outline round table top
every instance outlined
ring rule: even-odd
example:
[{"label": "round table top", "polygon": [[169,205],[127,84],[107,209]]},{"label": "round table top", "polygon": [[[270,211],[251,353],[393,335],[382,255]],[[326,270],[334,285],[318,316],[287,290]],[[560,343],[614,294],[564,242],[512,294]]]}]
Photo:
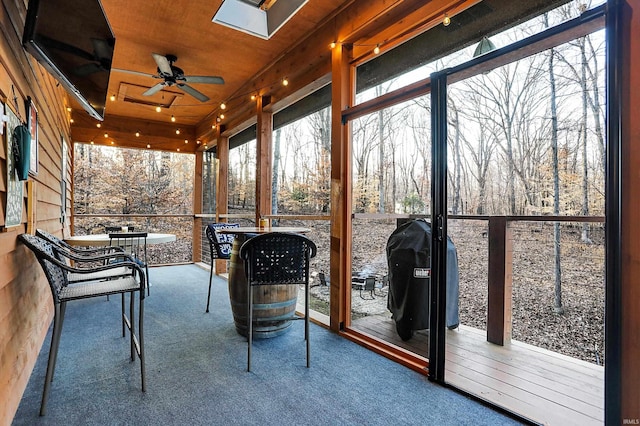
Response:
[{"label": "round table top", "polygon": [[[110,244],[109,234],[78,235],[65,238],[64,241],[71,245],[78,246],[105,246]],[[155,244],[176,241],[176,234],[154,233],[147,233],[147,244]]]},{"label": "round table top", "polygon": [[266,227],[242,227],[228,228],[216,230],[216,232],[227,234],[261,234],[273,232],[296,233],[307,233],[311,231],[311,228],[301,227],[273,227],[270,226]]}]

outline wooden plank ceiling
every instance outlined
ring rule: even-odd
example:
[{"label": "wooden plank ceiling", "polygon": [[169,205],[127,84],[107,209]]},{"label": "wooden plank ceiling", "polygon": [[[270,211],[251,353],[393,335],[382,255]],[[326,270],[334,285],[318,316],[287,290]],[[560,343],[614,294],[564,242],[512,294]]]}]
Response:
[{"label": "wooden plank ceiling", "polygon": [[[445,12],[452,17],[482,0],[309,0],[269,41],[214,23],[210,21],[223,0],[102,0],[102,4],[115,36],[116,42],[109,83],[109,95],[115,95],[115,101],[107,100],[104,123],[98,123],[71,99],[71,133],[74,141],[109,145],[191,152],[213,146],[219,128],[212,125],[222,124],[227,136],[255,122],[255,102],[250,100],[251,95],[269,96],[270,105],[274,110],[324,84],[329,81],[331,51],[329,45],[333,40],[354,44],[354,56],[362,61],[366,60],[373,46],[380,44],[388,48],[425,30],[440,25]],[[158,74],[152,53],[176,55],[178,59],[175,63],[186,75],[223,77],[225,84],[192,83],[191,86],[211,99],[206,102],[201,102],[174,86],[165,88],[151,96],[143,96],[145,91],[160,82],[147,74]],[[536,0],[530,3],[545,4],[555,1]],[[281,82],[286,77],[290,84],[284,88]],[[228,106],[224,111],[219,107],[223,101]]]}]

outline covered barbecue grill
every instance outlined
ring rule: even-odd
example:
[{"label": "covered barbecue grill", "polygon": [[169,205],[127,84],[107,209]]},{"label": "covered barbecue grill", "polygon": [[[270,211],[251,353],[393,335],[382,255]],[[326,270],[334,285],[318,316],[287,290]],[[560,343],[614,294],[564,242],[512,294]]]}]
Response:
[{"label": "covered barbecue grill", "polygon": [[[386,246],[389,275],[388,307],[396,324],[396,329],[400,337],[404,340],[410,339],[415,330],[429,329],[429,305],[431,273],[430,258],[431,228],[430,224],[422,219],[408,221],[400,226],[390,235]],[[456,328],[459,323],[458,299],[459,295],[459,275],[456,249],[451,239],[447,238],[447,253],[446,326],[451,329]]]}]

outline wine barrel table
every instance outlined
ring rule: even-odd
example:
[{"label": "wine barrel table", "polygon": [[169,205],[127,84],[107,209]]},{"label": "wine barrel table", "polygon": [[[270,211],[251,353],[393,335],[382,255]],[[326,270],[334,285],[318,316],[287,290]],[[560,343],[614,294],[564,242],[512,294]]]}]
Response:
[{"label": "wine barrel table", "polygon": [[[295,313],[297,303],[298,287],[289,285],[260,286],[258,291],[254,290],[253,311],[253,338],[271,338],[287,332],[292,323],[291,318]],[[273,232],[302,233],[310,232],[310,228],[298,227],[241,227],[218,230],[217,232],[235,235],[230,261],[228,281],[230,302],[236,329],[239,334],[247,337],[248,327],[247,321],[248,315],[247,283],[245,274],[244,261],[239,257],[240,248],[247,239],[258,234]]]}]

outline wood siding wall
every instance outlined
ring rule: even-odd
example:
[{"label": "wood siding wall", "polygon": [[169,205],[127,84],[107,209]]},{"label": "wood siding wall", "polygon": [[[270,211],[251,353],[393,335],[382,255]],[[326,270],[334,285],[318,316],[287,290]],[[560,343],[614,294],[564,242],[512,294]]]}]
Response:
[{"label": "wood siding wall", "polygon": [[[28,229],[44,228],[62,237],[61,206],[62,138],[68,143],[67,170],[70,177],[72,148],[69,136],[69,125],[66,108],[68,101],[67,94],[46,71],[22,48],[21,41],[27,2],[23,0],[3,0],[0,12],[0,97],[24,121],[26,116],[24,102],[28,95],[32,98],[38,111],[39,141],[39,170],[37,176],[30,176],[28,185],[24,184],[24,196],[22,220],[20,226],[5,228],[5,211],[7,182],[6,161],[6,142],[3,135],[0,153],[0,319],[0,424],[6,425],[11,423],[46,335],[53,314],[50,291],[41,269],[32,254],[18,242],[17,236]],[[70,180],[66,186],[66,205],[70,207],[71,193]],[[29,193],[32,197],[33,211],[28,214],[27,208]],[[36,219],[28,222],[28,217]]]}]

